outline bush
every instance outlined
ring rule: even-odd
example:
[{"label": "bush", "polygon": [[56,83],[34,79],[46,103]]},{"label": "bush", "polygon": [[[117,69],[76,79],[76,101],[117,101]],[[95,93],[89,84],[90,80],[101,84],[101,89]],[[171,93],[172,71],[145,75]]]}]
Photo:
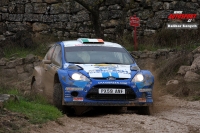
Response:
[{"label": "bush", "polygon": [[160,48],[167,48],[183,50],[191,50],[197,47],[198,46],[200,46],[200,37],[199,39],[200,33],[200,28],[197,30],[184,30],[166,29],[162,29],[156,33],[151,36],[140,37],[139,40],[139,46],[143,46],[140,48],[144,48],[144,47],[148,50]]}]

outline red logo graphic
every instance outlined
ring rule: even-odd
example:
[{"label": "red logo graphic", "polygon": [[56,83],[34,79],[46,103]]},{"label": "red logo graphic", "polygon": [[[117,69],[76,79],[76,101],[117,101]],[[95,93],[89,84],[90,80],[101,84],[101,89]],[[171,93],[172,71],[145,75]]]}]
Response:
[{"label": "red logo graphic", "polygon": [[169,15],[168,18],[168,19],[172,20],[176,19],[183,20],[189,20],[186,22],[190,22],[197,17],[197,14],[182,14],[183,11],[174,11],[174,13]]},{"label": "red logo graphic", "polygon": [[170,14],[168,17],[168,19],[183,19],[181,20],[186,19],[195,19],[197,16],[197,14]]}]

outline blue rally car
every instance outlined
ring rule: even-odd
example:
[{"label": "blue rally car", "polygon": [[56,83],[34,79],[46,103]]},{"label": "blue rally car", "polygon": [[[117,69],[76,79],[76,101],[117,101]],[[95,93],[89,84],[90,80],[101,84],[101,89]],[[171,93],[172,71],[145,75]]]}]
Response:
[{"label": "blue rally car", "polygon": [[152,109],[153,101],[152,94],[154,82],[154,78],[150,71],[146,70],[140,70],[133,58],[122,46],[116,43],[106,42],[101,39],[80,38],[76,40],[64,41],[56,43],[51,47],[42,61],[41,65],[34,68],[31,86],[32,92],[43,94],[57,107],[60,109],[67,109],[68,111],[73,108],[77,114],[80,114],[87,111],[88,107],[106,106],[131,107],[136,107],[141,114],[150,114]]}]

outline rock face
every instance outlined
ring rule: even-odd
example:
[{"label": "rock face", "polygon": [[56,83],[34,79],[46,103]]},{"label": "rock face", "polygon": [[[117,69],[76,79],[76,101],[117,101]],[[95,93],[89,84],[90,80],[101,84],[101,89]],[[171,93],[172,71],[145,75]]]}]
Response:
[{"label": "rock face", "polygon": [[187,71],[191,70],[190,69],[190,66],[181,66],[178,71],[177,73],[181,75],[185,75]]},{"label": "rock face", "polygon": [[[94,37],[94,29],[93,29],[91,13],[86,10],[83,6],[72,0],[19,0],[15,1],[11,0],[0,0],[0,41],[5,40],[11,36],[15,36],[18,31],[29,31],[30,33],[51,34],[55,35],[56,37],[68,39],[68,38],[89,37]],[[195,13],[199,14],[200,9],[199,5],[199,1],[191,0],[180,1],[176,0],[138,0],[134,1],[128,0],[123,1],[117,0],[107,0],[100,5],[99,9],[95,9],[100,12],[99,13],[100,18],[99,21],[103,30],[102,33],[106,38],[114,40],[118,37],[116,33],[121,33],[120,27],[123,27],[124,31],[131,33],[133,28],[129,24],[129,17],[135,14],[141,19],[140,34],[146,36],[153,34],[161,28],[165,28],[165,23],[169,21],[167,16],[175,11],[182,11],[185,13]],[[98,0],[94,0],[90,1],[87,0],[87,5],[91,5],[91,7],[96,4]],[[108,32],[111,27],[114,32]]]},{"label": "rock face", "polygon": [[[193,82],[200,83],[200,47],[197,47],[196,49],[186,55],[186,59],[184,60],[184,64],[186,63],[191,65],[189,67],[189,65],[187,66],[183,65],[185,66],[180,66],[178,71],[177,73],[180,79],[184,79],[184,81],[190,83],[190,82],[192,83]],[[169,54],[167,51],[167,55],[171,56],[172,57],[174,56],[170,55],[170,51]],[[171,82],[169,80],[167,84]],[[188,61],[192,63],[187,63]]]},{"label": "rock face", "polygon": [[3,103],[9,100],[10,96],[11,95],[5,94],[0,94],[0,109],[3,108]]},{"label": "rock face", "polygon": [[175,85],[179,84],[179,81],[177,80],[171,80],[169,81],[168,81],[166,85]]},{"label": "rock face", "polygon": [[18,81],[22,81],[28,79],[31,75],[33,71],[35,65],[39,64],[39,62],[40,62],[38,58],[31,54],[28,55],[24,58],[17,58],[13,60],[11,60],[11,61],[5,58],[1,58],[0,61],[0,72],[2,75],[0,76],[4,76],[6,78],[14,78],[20,80]]},{"label": "rock face", "polygon": [[167,82],[166,85],[166,90],[168,93],[175,94],[180,87],[179,88],[180,85],[178,80],[171,80]]},{"label": "rock face", "polygon": [[[178,74],[175,78],[177,79],[175,80],[171,80],[167,82],[166,87],[169,92],[174,92],[172,93],[178,95],[180,94],[186,96],[190,95],[193,96],[199,96],[199,92],[200,78],[200,47],[197,48],[185,56],[188,57],[190,57],[183,61],[186,63],[188,59],[189,60],[191,61],[190,66],[180,66],[180,67],[177,73]],[[179,90],[177,91],[173,91],[177,89],[177,88],[179,88]],[[176,84],[176,82],[180,82],[180,84]]]},{"label": "rock face", "polygon": [[1,110],[4,106],[4,103],[8,101],[15,101],[19,102],[19,98],[15,95],[4,94],[0,94],[0,108]]},{"label": "rock face", "polygon": [[191,71],[187,71],[184,77],[184,80],[188,82],[200,82],[200,75],[195,73]]}]

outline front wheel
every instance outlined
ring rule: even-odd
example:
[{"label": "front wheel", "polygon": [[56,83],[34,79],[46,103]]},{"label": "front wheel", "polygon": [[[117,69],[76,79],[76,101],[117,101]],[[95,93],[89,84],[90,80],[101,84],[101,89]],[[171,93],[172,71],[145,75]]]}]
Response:
[{"label": "front wheel", "polygon": [[62,102],[63,94],[62,88],[60,83],[56,83],[54,84],[53,99],[53,103],[59,110],[63,110]]},{"label": "front wheel", "polygon": [[61,113],[64,113],[70,116],[71,115],[73,114],[73,111],[71,107],[65,106],[62,105],[63,96],[63,92],[62,87],[60,83],[55,83],[54,85],[53,98],[53,102],[54,106],[55,106],[61,111],[63,112]]}]

